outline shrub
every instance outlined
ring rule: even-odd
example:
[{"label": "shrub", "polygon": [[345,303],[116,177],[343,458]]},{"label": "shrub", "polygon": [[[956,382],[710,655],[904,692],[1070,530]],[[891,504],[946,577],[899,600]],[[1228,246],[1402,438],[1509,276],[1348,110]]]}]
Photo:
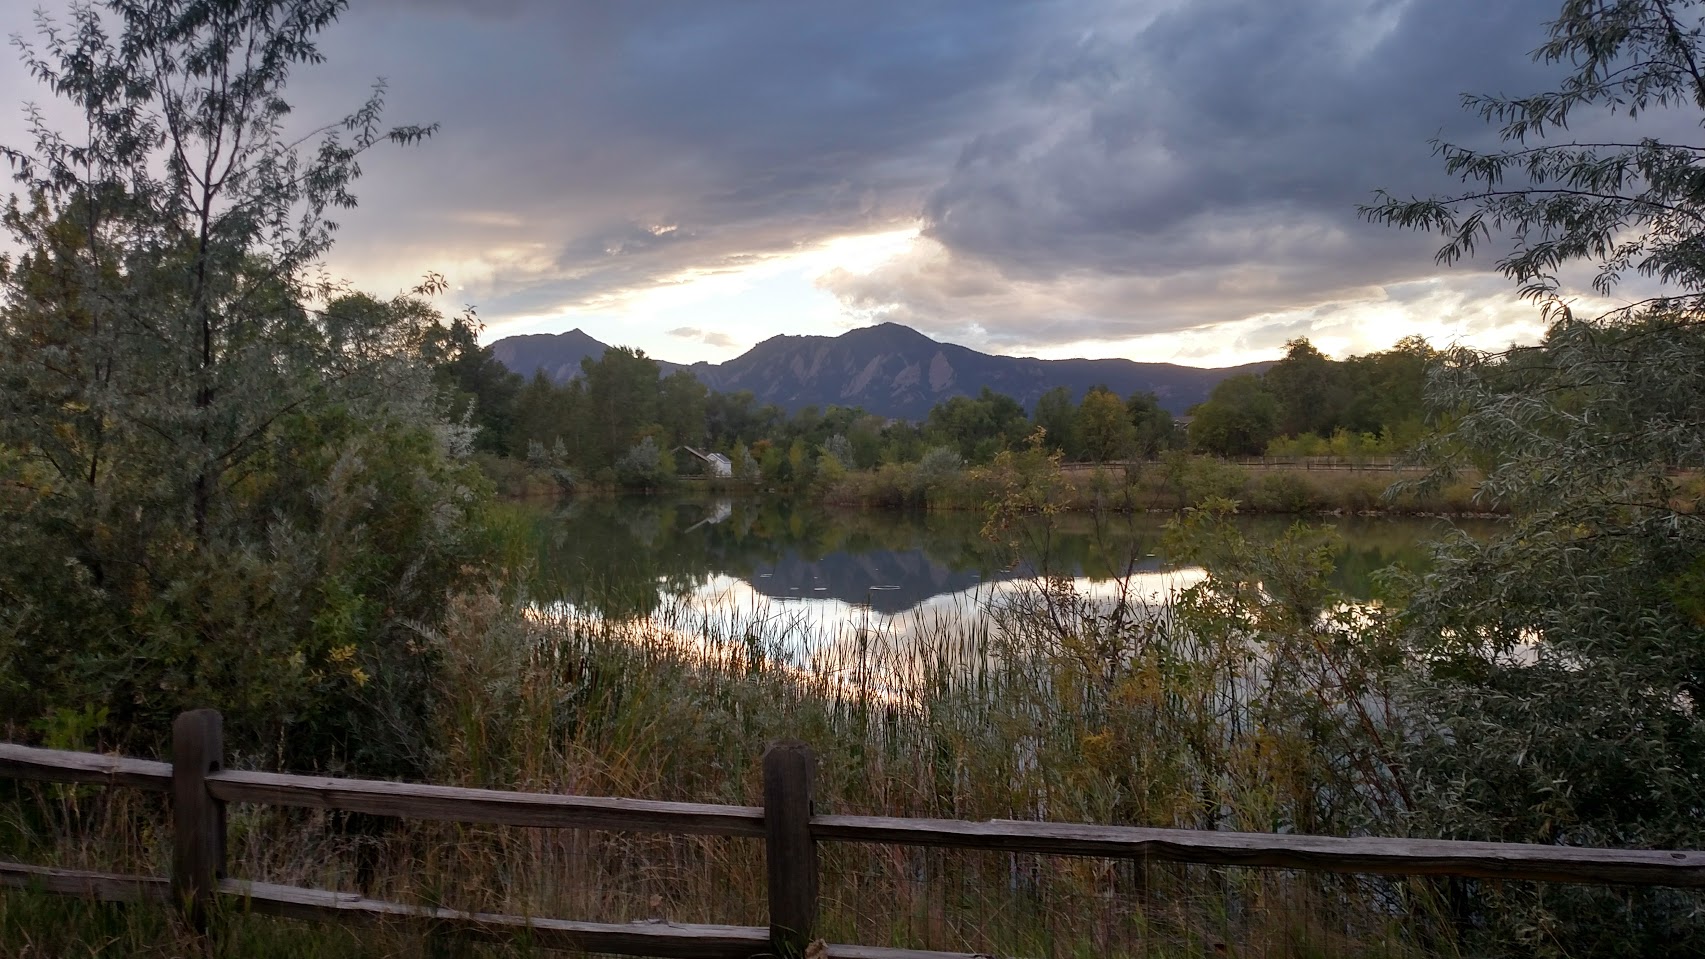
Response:
[{"label": "shrub", "polygon": [[1324,505],[1318,491],[1303,477],[1288,471],[1267,472],[1254,482],[1249,491],[1249,502],[1254,510],[1270,513],[1302,513],[1320,510]]},{"label": "shrub", "polygon": [[647,436],[616,461],[614,468],[616,484],[627,489],[655,489],[665,485],[672,475],[668,459],[653,437]]}]

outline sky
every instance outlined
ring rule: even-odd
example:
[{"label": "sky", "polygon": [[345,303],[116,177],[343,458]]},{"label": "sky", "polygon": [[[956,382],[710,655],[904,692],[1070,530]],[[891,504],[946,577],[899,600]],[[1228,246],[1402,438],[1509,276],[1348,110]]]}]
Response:
[{"label": "sky", "polygon": [[[1295,336],[1338,356],[1386,348],[1406,334],[1494,349],[1539,336],[1541,317],[1483,257],[1448,269],[1434,264],[1435,239],[1362,222],[1355,209],[1382,188],[1403,197],[1451,189],[1429,140],[1490,144],[1494,131],[1458,105],[1463,92],[1526,93],[1549,88],[1557,72],[1530,59],[1559,0],[591,0],[356,0],[319,41],[326,63],[294,73],[288,92],[301,122],[334,120],[359,104],[376,77],[387,81],[387,121],[441,125],[426,144],[369,153],[327,268],[363,289],[389,295],[436,271],[451,283],[443,307],[476,309],[487,339],[574,329],[675,362],[724,361],[775,334],[827,334],[889,320],[986,352],[1049,357],[1108,356],[1210,367],[1277,357]],[[12,54],[0,61],[0,144],[27,145],[22,104],[52,101]],[[34,35],[27,3],[0,9],[0,34]]]}]

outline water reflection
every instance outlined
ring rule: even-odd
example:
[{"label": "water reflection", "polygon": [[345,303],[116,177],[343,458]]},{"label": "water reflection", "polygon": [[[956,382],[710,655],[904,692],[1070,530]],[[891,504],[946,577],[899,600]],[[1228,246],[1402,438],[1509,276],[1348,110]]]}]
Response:
[{"label": "water reflection", "polygon": [[[1003,584],[1032,582],[1040,571],[1071,579],[1084,595],[1171,570],[1163,545],[1166,514],[1100,517],[1069,513],[1006,544],[991,543],[977,514],[837,510],[783,500],[755,498],[725,499],[590,499],[533,508],[533,530],[539,560],[530,584],[534,601],[619,620],[650,617],[666,606],[755,610],[767,604],[805,624],[848,623],[874,615],[885,626],[903,617],[956,616],[987,601]],[[1426,562],[1425,543],[1440,532],[1441,520],[1341,518],[1325,520],[1338,528],[1342,542],[1336,558],[1335,586],[1356,599],[1373,596],[1372,572],[1395,563],[1416,567]],[[1258,516],[1246,521],[1251,536],[1278,534],[1293,520]]]}]

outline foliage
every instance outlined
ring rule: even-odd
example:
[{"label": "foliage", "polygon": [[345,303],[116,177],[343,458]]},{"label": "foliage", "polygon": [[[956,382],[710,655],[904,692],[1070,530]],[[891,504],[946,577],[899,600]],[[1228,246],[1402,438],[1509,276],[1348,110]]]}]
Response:
[{"label": "foliage", "polygon": [[848,466],[855,463],[855,453],[852,443],[848,440],[847,435],[836,433],[823,443],[822,450],[822,455],[835,461],[842,466]]},{"label": "foliage", "polygon": [[614,468],[617,481],[622,487],[630,489],[655,489],[665,484],[673,476],[673,467],[670,458],[660,447],[654,437],[646,436],[633,446],[616,461]]},{"label": "foliage", "polygon": [[32,72],[82,114],[83,143],[50,129],[44,112],[31,111],[34,150],[8,148],[20,187],[3,220],[21,255],[0,269],[0,607],[0,715],[27,721],[97,704],[107,712],[100,743],[152,752],[179,708],[214,705],[233,717],[237,750],[306,767],[344,759],[383,774],[419,769],[431,750],[417,712],[426,709],[433,653],[414,628],[435,618],[448,593],[480,569],[487,548],[477,524],[489,491],[466,460],[472,431],[446,424],[433,366],[467,336],[424,304],[441,280],[390,301],[350,293],[313,276],[335,226],[324,215],[352,205],[358,157],[381,141],[417,142],[429,129],[379,127],[382,87],[348,118],[313,133],[320,143],[306,152],[284,133],[284,82],[292,67],[319,60],[313,38],[340,12],[341,2],[218,4],[181,1],[73,8],[68,29],[43,18],[41,48],[23,45]]},{"label": "foliage", "polygon": [[925,433],[934,442],[954,445],[963,461],[986,462],[996,453],[1022,441],[1029,428],[1022,406],[1015,400],[984,387],[976,398],[955,396],[941,402],[931,409],[925,424]]},{"label": "foliage", "polygon": [[580,478],[569,463],[568,455],[560,438],[549,448],[537,440],[530,441],[527,453],[526,462],[529,469],[545,473],[555,485],[559,493],[565,495],[574,493],[580,486]]},{"label": "foliage", "polygon": [[1078,449],[1092,462],[1102,463],[1121,458],[1129,454],[1136,441],[1136,429],[1129,418],[1124,401],[1105,387],[1096,387],[1088,391],[1080,403],[1073,420],[1073,434]]},{"label": "foliage", "polygon": [[1207,401],[1193,408],[1189,431],[1192,444],[1199,449],[1221,456],[1258,455],[1278,430],[1280,411],[1278,400],[1255,375],[1242,375],[1224,380],[1215,386]]},{"label": "foliage", "polygon": [[[1578,844],[1699,848],[1705,795],[1699,775],[1705,744],[1699,707],[1705,688],[1705,625],[1689,601],[1705,547],[1699,497],[1675,486],[1670,469],[1705,467],[1705,321],[1705,240],[1698,187],[1705,163],[1699,149],[1643,135],[1624,142],[1548,142],[1587,108],[1668,125],[1680,114],[1697,124],[1704,101],[1702,22],[1696,5],[1653,0],[1601,3],[1566,2],[1535,58],[1570,70],[1555,90],[1522,97],[1466,97],[1465,104],[1499,126],[1505,149],[1484,152],[1448,144],[1438,146],[1448,170],[1474,186],[1460,195],[1404,201],[1388,196],[1362,212],[1377,222],[1441,232],[1440,263],[1453,263],[1499,235],[1514,239],[1496,266],[1532,298],[1554,297],[1569,266],[1591,264],[1595,291],[1608,295],[1628,273],[1665,285],[1665,295],[1584,319],[1554,298],[1545,305],[1553,324],[1543,344],[1497,356],[1452,349],[1433,379],[1430,401],[1453,422],[1424,447],[1438,482],[1468,468],[1485,472],[1481,497],[1519,510],[1509,534],[1484,543],[1456,537],[1444,546],[1430,574],[1407,581],[1406,638],[1427,667],[1414,693],[1420,735],[1407,762],[1415,774],[1419,821],[1436,832],[1469,837]],[[1660,893],[1631,908],[1601,890],[1494,890],[1484,902],[1488,939],[1536,953],[1641,955],[1700,937],[1698,912],[1687,899]]]},{"label": "foliage", "polygon": [[1045,441],[1050,449],[1063,453],[1074,446],[1073,428],[1075,421],[1075,410],[1072,404],[1071,391],[1065,387],[1055,387],[1042,395],[1038,400],[1032,415],[1032,425],[1045,431]]},{"label": "foliage", "polygon": [[1193,446],[1216,455],[1258,455],[1265,449],[1269,455],[1352,455],[1404,452],[1426,434],[1423,393],[1427,369],[1438,360],[1438,354],[1419,337],[1406,337],[1391,349],[1335,361],[1323,355],[1306,339],[1291,340],[1285,357],[1251,382],[1235,384],[1192,411],[1204,422],[1190,431]]},{"label": "foliage", "polygon": [[448,400],[448,414],[452,420],[464,422],[476,431],[474,444],[479,453],[503,453],[513,426],[512,419],[523,380],[495,358],[490,347],[481,347],[476,340],[480,329],[471,312],[452,323],[431,325],[425,331],[424,356],[436,365],[435,381]]},{"label": "foliage", "polygon": [[916,472],[921,483],[928,487],[936,486],[950,481],[959,474],[963,466],[963,460],[955,450],[945,447],[934,447],[927,451],[918,463]]},{"label": "foliage", "polygon": [[[1187,443],[1173,416],[1151,392],[1120,399],[1102,387],[1092,388],[1074,406],[1070,390],[1058,387],[1041,396],[1031,419],[1015,399],[984,387],[976,396],[950,396],[933,407],[923,423],[888,421],[852,407],[807,407],[790,415],[774,405],[759,405],[751,392],[711,393],[685,369],[662,376],[658,365],[635,351],[619,349],[583,363],[581,374],[559,386],[540,373],[515,391],[512,411],[487,413],[476,403],[476,426],[495,420],[509,424],[505,447],[519,457],[536,441],[551,449],[561,439],[569,463],[583,475],[614,480],[613,462],[644,435],[655,435],[665,448],[684,443],[732,455],[736,445],[766,442],[781,452],[765,471],[761,455],[750,479],[794,489],[815,482],[816,454],[826,450],[847,470],[869,470],[881,464],[916,463],[932,447],[952,446],[967,465],[987,465],[1002,451],[1019,450],[1037,425],[1047,430],[1048,445],[1068,460],[1105,463],[1133,457],[1150,459]],[[1435,355],[1421,340],[1409,339],[1388,351],[1336,361],[1323,357],[1303,340],[1292,344],[1293,359],[1281,361],[1267,377],[1255,377],[1253,419],[1244,395],[1223,392],[1219,404],[1207,404],[1196,447],[1223,455],[1254,455],[1277,437],[1278,422],[1296,419],[1292,406],[1313,404],[1322,389],[1337,398],[1331,410],[1308,421],[1323,442],[1377,434],[1379,450],[1404,449],[1425,431],[1419,415],[1425,369]],[[1268,377],[1280,384],[1292,380],[1326,385],[1289,391],[1283,402],[1267,386]],[[1304,433],[1290,441],[1310,445],[1317,434]],[[796,464],[792,452],[795,442],[803,444]],[[1309,357],[1308,369],[1291,369]]]},{"label": "foliage", "polygon": [[1126,415],[1132,426],[1132,454],[1145,459],[1153,459],[1163,451],[1176,447],[1181,441],[1176,421],[1170,412],[1161,406],[1158,398],[1153,392],[1137,392],[1128,397],[1125,403]]}]

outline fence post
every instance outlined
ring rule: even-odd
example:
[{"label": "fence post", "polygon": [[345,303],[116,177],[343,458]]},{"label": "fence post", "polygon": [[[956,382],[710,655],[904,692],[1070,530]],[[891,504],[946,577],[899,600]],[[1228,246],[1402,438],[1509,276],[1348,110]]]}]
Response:
[{"label": "fence post", "polygon": [[815,936],[819,886],[816,848],[810,829],[815,755],[808,745],[795,739],[772,742],[763,755],[766,857],[771,946],[776,956],[792,959],[803,956]]},{"label": "fence post", "polygon": [[181,713],[174,722],[172,745],[172,800],[174,839],[171,884],[173,895],[187,923],[199,934],[207,931],[219,880],[224,875],[226,830],[224,803],[211,796],[207,789],[206,774],[223,769],[222,715],[217,710],[199,709]]}]

